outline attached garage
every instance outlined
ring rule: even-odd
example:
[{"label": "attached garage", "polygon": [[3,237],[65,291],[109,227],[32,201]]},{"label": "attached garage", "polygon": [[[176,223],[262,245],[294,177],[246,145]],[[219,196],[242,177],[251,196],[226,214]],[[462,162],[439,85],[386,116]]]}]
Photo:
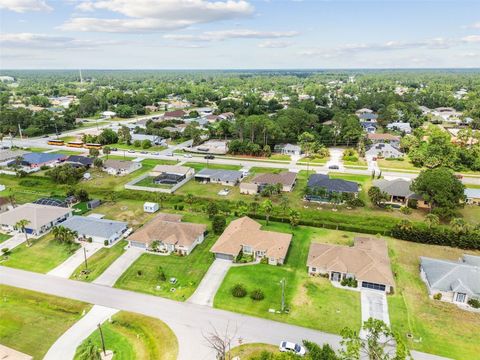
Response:
[{"label": "attached garage", "polygon": [[362,288],[370,289],[375,290],[377,290],[385,292],[386,288],[386,285],[374,283],[368,282],[363,281],[362,284]]},{"label": "attached garage", "polygon": [[147,247],[147,245],[145,243],[133,241],[130,240],[129,243],[130,246],[137,248],[146,249]]},{"label": "attached garage", "polygon": [[216,253],[215,254],[215,258],[217,259],[228,260],[233,261],[233,255],[228,254]]}]

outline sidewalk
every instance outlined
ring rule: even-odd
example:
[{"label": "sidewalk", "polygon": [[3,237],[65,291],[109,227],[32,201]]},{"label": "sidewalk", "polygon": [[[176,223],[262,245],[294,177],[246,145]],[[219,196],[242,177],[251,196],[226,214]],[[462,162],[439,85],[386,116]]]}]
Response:
[{"label": "sidewalk", "polygon": [[84,243],[81,248],[76,251],[73,255],[64,262],[49,272],[48,271],[48,275],[52,275],[67,278],[69,278],[78,267],[84,262],[85,259],[84,248],[86,252],[87,259],[103,247],[101,244],[95,243]]},{"label": "sidewalk", "polygon": [[112,287],[118,279],[133,263],[137,259],[146,251],[132,247],[127,249],[125,253],[123,254],[104,271],[93,283]]},{"label": "sidewalk", "polygon": [[44,360],[57,360],[61,359],[65,360],[69,360],[73,359],[77,348],[92,332],[96,330],[98,324],[101,324],[115,314],[118,310],[98,305],[94,305],[90,311],[62,335],[51,347],[44,358]]},{"label": "sidewalk", "polygon": [[[3,248],[8,248],[11,252],[11,250],[25,242],[26,242],[25,234],[22,233],[18,233],[14,235],[9,239],[3,242],[0,246],[3,250]],[[30,235],[29,237],[28,235],[29,239],[33,239]]]}]

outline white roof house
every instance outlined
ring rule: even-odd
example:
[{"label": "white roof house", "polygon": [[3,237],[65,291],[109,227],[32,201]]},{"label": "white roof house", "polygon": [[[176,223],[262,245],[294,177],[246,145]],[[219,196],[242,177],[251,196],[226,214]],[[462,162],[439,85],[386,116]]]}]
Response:
[{"label": "white roof house", "polygon": [[38,235],[47,231],[52,227],[65,220],[72,215],[72,209],[63,207],[27,203],[12,209],[4,213],[0,214],[0,226],[4,229],[9,231],[14,230],[16,223],[21,220],[24,219],[29,222],[26,227],[26,232],[34,235]]},{"label": "white roof house", "polygon": [[396,130],[410,134],[412,131],[411,127],[409,123],[397,122],[392,122],[394,123],[387,124],[387,129],[392,130]]},{"label": "white roof house", "polygon": [[394,158],[400,158],[404,156],[404,154],[400,151],[388,143],[376,143],[378,144],[373,144],[368,151],[366,151],[365,155],[369,157],[373,157]]},{"label": "white roof house", "polygon": [[92,241],[100,243],[106,243],[111,244],[118,240],[128,228],[128,224],[125,222],[103,219],[95,217],[72,216],[60,225],[77,232],[79,237],[87,239],[92,237]]},{"label": "white roof house", "polygon": [[110,111],[105,111],[101,113],[102,117],[106,118],[110,118],[116,116],[116,112]]}]

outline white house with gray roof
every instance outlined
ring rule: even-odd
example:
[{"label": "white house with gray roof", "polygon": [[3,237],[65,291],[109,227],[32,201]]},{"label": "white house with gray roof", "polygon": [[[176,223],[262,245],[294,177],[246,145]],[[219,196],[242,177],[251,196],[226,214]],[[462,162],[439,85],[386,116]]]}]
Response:
[{"label": "white house with gray roof", "polygon": [[76,216],[72,216],[60,225],[78,233],[78,238],[85,240],[91,238],[93,242],[105,244],[105,243],[112,244],[121,238],[124,233],[128,230],[128,224],[124,222],[105,219],[101,219],[93,217]]},{"label": "white house with gray roof", "polygon": [[470,299],[480,299],[480,256],[468,255],[463,255],[463,257],[457,261],[438,259],[423,257],[420,258],[420,272],[422,280],[426,283],[430,297],[440,294],[442,301],[451,302],[457,304],[466,305]]},{"label": "white house with gray roof", "polygon": [[366,157],[379,158],[401,158],[405,155],[403,153],[389,143],[378,143],[372,145],[369,150],[365,153]]},{"label": "white house with gray roof", "polygon": [[240,182],[243,177],[243,172],[239,171],[232,170],[214,169],[205,168],[195,174],[195,180],[201,182],[208,183],[208,182],[221,184],[227,186],[234,186]]},{"label": "white house with gray roof", "polygon": [[288,144],[279,144],[275,145],[274,150],[274,152],[286,155],[301,155],[302,151],[300,146],[298,145],[291,144],[287,143]]}]

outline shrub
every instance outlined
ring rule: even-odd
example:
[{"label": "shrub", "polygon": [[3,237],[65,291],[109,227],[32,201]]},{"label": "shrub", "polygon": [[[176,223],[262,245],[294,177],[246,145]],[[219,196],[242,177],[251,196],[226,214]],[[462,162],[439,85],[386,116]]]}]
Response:
[{"label": "shrub", "polygon": [[264,292],[260,289],[256,289],[252,291],[250,295],[250,298],[255,301],[259,301],[263,300],[265,296],[264,297]]},{"label": "shrub", "polygon": [[468,300],[468,304],[472,307],[476,309],[480,308],[480,301],[479,299],[475,299],[473,298]]},{"label": "shrub", "polygon": [[104,246],[108,246],[109,244],[108,240],[104,240]]},{"label": "shrub", "polygon": [[142,276],[143,275],[143,271],[141,270],[137,270],[137,276]]},{"label": "shrub", "polygon": [[437,293],[433,295],[433,299],[436,300],[440,300],[442,299],[442,295],[441,293]]},{"label": "shrub", "polygon": [[410,215],[412,213],[412,209],[408,207],[404,206],[403,205],[400,209],[401,212],[406,215]]},{"label": "shrub", "polygon": [[345,278],[341,281],[341,285],[344,286],[346,286],[356,288],[358,285],[358,283],[356,279],[352,278]]},{"label": "shrub", "polygon": [[219,215],[215,215],[212,221],[212,228],[214,233],[217,234],[221,234],[224,230],[226,226],[226,221],[224,216]]},{"label": "shrub", "polygon": [[6,248],[2,248],[1,250],[3,254],[4,255],[8,255],[9,251],[9,248],[5,247]]},{"label": "shrub", "polygon": [[241,298],[245,297],[247,295],[247,291],[245,287],[241,284],[237,284],[232,288],[231,292],[233,297]]},{"label": "shrub", "polygon": [[182,211],[184,209],[184,205],[178,205],[178,207],[177,207],[179,211]]},{"label": "shrub", "polygon": [[46,165],[42,165],[40,168],[40,170],[46,170],[50,169],[50,167]]},{"label": "shrub", "polygon": [[418,207],[418,200],[416,199],[408,199],[407,204],[408,207],[413,209],[417,209]]},{"label": "shrub", "polygon": [[162,267],[160,265],[157,270],[158,272],[158,279],[161,281],[166,281],[166,276],[164,272]]},{"label": "shrub", "polygon": [[346,204],[351,207],[365,207],[366,204],[365,203],[362,199],[358,198],[354,198],[347,201]]}]

